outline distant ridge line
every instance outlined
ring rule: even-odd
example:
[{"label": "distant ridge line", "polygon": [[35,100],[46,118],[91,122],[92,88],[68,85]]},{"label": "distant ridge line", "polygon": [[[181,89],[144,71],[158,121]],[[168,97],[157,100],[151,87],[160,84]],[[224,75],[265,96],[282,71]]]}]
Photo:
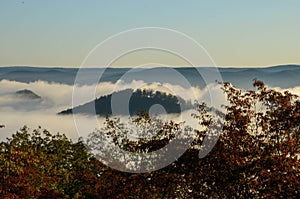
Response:
[{"label": "distant ridge line", "polygon": [[[209,68],[228,69],[264,69],[273,68],[292,67],[299,67],[300,70],[300,64],[281,64],[279,65],[259,66],[244,66],[246,67],[240,66],[215,66],[217,67],[211,66],[198,66],[194,67],[190,66],[171,66],[169,67],[165,66],[161,66],[145,68],[145,69],[162,68],[172,68],[176,69],[201,68]],[[0,66],[0,69],[9,68],[22,69],[26,68],[39,69],[64,69],[77,70],[81,68],[79,67],[74,67],[54,66],[28,66],[24,65],[26,66]],[[138,67],[129,67],[125,66],[127,67],[108,67],[108,69],[127,69],[140,68]],[[107,67],[88,67],[84,69],[102,69]]]}]

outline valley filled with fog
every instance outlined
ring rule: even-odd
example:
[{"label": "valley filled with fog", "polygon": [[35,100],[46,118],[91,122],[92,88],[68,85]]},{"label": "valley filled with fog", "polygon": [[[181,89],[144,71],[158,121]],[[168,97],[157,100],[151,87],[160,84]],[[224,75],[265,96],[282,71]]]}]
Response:
[{"label": "valley filled with fog", "polygon": [[[77,96],[76,103],[72,101],[72,97],[74,86],[70,83],[75,80],[76,69],[67,69],[49,68],[45,69],[22,67],[24,73],[20,74],[20,70],[13,67],[9,67],[0,69],[0,122],[6,126],[0,130],[0,139],[2,140],[9,136],[8,132],[12,134],[25,125],[32,129],[36,128],[40,126],[47,129],[53,133],[59,132],[64,133],[71,138],[85,137],[96,129],[103,127],[104,117],[97,117],[98,123],[93,122],[94,115],[83,114],[75,116],[80,118],[80,127],[86,134],[78,133],[76,127],[72,114],[66,115],[56,114],[62,111],[77,105],[82,105],[89,102],[90,98],[84,95],[80,95],[80,100]],[[93,93],[96,98],[127,89],[144,89],[158,91],[179,97],[188,102],[194,103],[194,101],[210,103],[211,97],[217,99],[217,106],[221,108],[223,93],[218,84],[203,85],[201,78],[197,79],[194,69],[185,68],[177,69],[191,82],[191,86],[188,88],[180,84],[176,84],[176,80],[169,82],[159,81],[161,77],[156,77],[157,81],[148,81],[149,76],[157,74],[155,71],[160,69],[150,69],[142,73],[138,70],[131,73],[127,79],[121,79],[129,69],[115,69],[108,72],[98,84],[83,84],[77,85],[78,89],[86,93]],[[279,91],[288,90],[295,94],[300,94],[300,80],[296,77],[300,70],[300,66],[293,66],[281,67],[277,67],[248,69],[228,68],[219,68],[224,81],[232,82],[234,86],[245,89],[251,89],[252,79],[257,78],[265,82],[267,86]],[[173,119],[179,121],[187,118],[194,119],[190,116],[193,110],[185,110],[180,114],[170,114],[160,116],[164,119]],[[29,96],[17,94],[18,91],[25,91],[29,92]],[[48,74],[50,70],[53,75],[53,80]],[[125,121],[129,116],[121,116]],[[191,121],[186,121],[187,125]],[[249,70],[252,71],[249,76]],[[86,70],[87,74],[91,72]]]}]

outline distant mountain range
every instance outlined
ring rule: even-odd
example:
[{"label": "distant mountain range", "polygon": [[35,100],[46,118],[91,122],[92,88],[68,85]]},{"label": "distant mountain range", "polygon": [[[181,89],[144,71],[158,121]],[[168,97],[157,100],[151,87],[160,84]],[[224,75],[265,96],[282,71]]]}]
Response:
[{"label": "distant mountain range", "polygon": [[[277,66],[262,68],[219,68],[223,81],[230,82],[235,86],[246,89],[252,88],[252,80],[255,78],[262,80],[268,85],[273,87],[290,88],[300,85],[300,65],[280,65],[282,66]],[[177,84],[179,80],[177,77],[172,78],[169,68],[134,69],[126,68],[109,68],[105,70],[100,68],[92,68],[88,69],[82,69],[82,76],[85,77],[75,83],[82,84],[91,84],[95,83],[89,77],[98,73],[103,73],[100,82],[115,82],[121,78],[126,82],[130,82],[133,80],[145,80],[143,81]],[[32,67],[14,66],[16,67],[0,67],[0,80],[9,80],[23,82],[32,82],[40,80],[42,81],[59,83],[73,85],[79,68],[56,68]],[[206,85],[204,80],[195,68],[181,67],[183,68],[172,68],[180,74],[193,86],[197,86],[203,89]],[[199,67],[200,74],[204,74],[207,76],[214,73],[214,69],[210,67]],[[166,77],[171,77],[166,80]]]},{"label": "distant mountain range", "polygon": [[[113,115],[128,115],[128,113],[131,115],[136,115],[138,112],[143,111],[151,112],[150,108],[156,105],[161,105],[165,110],[158,108],[152,112],[156,114],[169,113],[181,113],[181,111],[192,108],[192,104],[189,102],[185,102],[182,98],[178,97],[172,95],[157,91],[147,90],[141,90],[139,89],[135,91],[131,89],[128,89],[117,92],[115,92],[109,95],[103,96],[95,100],[79,106],[65,110],[58,114],[70,114],[74,113],[85,114],[89,115],[96,114],[102,116]],[[112,103],[115,108],[116,109],[112,110]],[[129,103],[125,100],[128,99]]]}]

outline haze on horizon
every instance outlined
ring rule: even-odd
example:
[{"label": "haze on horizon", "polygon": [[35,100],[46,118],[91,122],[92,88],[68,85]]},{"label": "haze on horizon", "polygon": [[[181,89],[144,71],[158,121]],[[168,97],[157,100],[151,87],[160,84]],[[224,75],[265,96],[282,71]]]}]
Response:
[{"label": "haze on horizon", "polygon": [[[288,1],[269,0],[261,1],[257,0],[247,1],[230,0],[226,1],[192,1],[186,2],[175,0],[158,1],[134,0],[129,2],[112,0],[113,1],[64,1],[56,0],[52,1],[16,0],[0,1],[0,22],[1,26],[0,49],[0,66],[51,66],[78,67],[90,51],[98,44],[110,36],[129,29],[141,27],[160,27],[173,29],[184,33],[193,38],[205,48],[218,66],[267,66],[283,64],[300,64],[300,25],[300,1],[286,0]],[[148,56],[136,56],[132,59],[128,58],[117,64],[123,67],[145,62],[143,58]],[[184,65],[176,58],[171,58],[167,55],[161,59],[167,61],[169,65]]]}]

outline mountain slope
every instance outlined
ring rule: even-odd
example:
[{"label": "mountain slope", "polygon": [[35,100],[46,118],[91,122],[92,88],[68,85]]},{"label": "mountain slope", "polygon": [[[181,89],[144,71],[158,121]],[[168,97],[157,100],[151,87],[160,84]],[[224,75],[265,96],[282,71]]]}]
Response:
[{"label": "mountain slope", "polygon": [[[73,113],[93,115],[94,114],[105,116],[106,115],[128,115],[128,113],[131,115],[136,115],[139,111],[143,110],[148,112],[154,107],[158,105],[158,104],[164,107],[166,113],[180,113],[181,111],[192,107],[191,103],[186,102],[182,99],[172,95],[157,91],[155,92],[151,90],[138,90],[134,91],[131,89],[127,89],[109,95],[103,96],[95,100],[79,106],[62,111],[58,114],[71,114]],[[158,108],[153,111],[157,114],[164,113],[164,110]],[[112,111],[112,103],[114,108]],[[127,98],[130,101],[126,101]]]}]

